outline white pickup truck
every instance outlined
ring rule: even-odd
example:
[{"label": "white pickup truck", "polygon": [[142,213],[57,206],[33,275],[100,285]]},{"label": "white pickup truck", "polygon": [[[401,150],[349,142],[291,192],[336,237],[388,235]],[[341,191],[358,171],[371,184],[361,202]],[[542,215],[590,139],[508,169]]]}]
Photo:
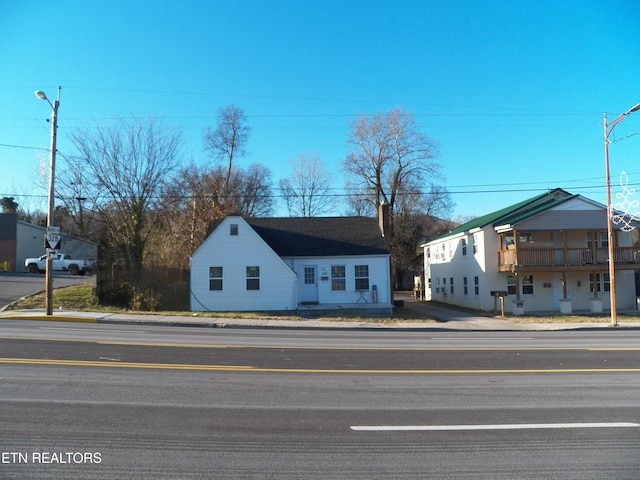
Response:
[{"label": "white pickup truck", "polygon": [[[94,263],[88,260],[76,259],[72,259],[69,254],[61,253],[57,253],[57,255],[53,257],[53,271],[67,271],[72,275],[84,275],[92,270]],[[45,254],[38,258],[27,258],[25,261],[25,269],[30,273],[41,273],[45,272],[47,255]]]}]

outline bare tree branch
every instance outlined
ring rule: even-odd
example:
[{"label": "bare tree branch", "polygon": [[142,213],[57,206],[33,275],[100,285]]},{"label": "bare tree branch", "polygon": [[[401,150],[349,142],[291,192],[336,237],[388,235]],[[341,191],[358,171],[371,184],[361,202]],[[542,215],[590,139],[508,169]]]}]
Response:
[{"label": "bare tree branch", "polygon": [[312,217],[321,215],[329,211],[333,206],[333,202],[330,196],[330,175],[325,169],[324,163],[320,162],[318,154],[300,154],[297,159],[290,160],[290,176],[280,181],[280,190],[285,200],[290,216]]},{"label": "bare tree branch", "polygon": [[122,121],[108,127],[98,125],[96,129],[79,131],[70,136],[78,154],[68,159],[70,169],[82,178],[83,197],[91,198],[93,206],[105,228],[111,248],[118,250],[127,268],[129,278],[135,286],[142,269],[148,238],[155,233],[159,215],[160,196],[164,183],[176,167],[181,153],[181,134],[162,128],[155,120],[139,121],[135,118],[130,121]]},{"label": "bare tree branch", "polygon": [[204,133],[205,148],[213,157],[216,161],[226,162],[227,166],[227,170],[225,180],[225,185],[228,189],[234,165],[234,160],[246,154],[246,146],[250,132],[243,110],[232,105],[220,109],[217,118],[217,125],[215,129],[208,128]]},{"label": "bare tree branch", "polygon": [[399,107],[388,112],[359,116],[352,124],[352,130],[349,142],[353,148],[344,161],[343,168],[352,183],[361,188],[370,188],[372,202],[377,205],[382,202],[389,203],[392,213],[400,195],[407,191],[407,188],[428,187],[441,178],[440,166],[436,160],[438,155],[438,144],[422,133],[415,121],[412,113],[406,112]]}]

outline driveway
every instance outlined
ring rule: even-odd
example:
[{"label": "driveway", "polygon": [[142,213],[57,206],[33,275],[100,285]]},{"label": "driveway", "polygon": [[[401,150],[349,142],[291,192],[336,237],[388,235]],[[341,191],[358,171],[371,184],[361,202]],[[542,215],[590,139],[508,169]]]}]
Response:
[{"label": "driveway", "polygon": [[428,318],[447,323],[447,328],[463,328],[475,330],[513,330],[514,328],[518,330],[535,330],[540,329],[539,325],[516,324],[508,320],[496,318],[488,313],[484,314],[482,312],[474,313],[440,304],[416,300],[409,292],[394,292],[394,298],[398,300],[403,300],[407,309],[411,311],[419,318]]},{"label": "driveway", "polygon": [[[13,302],[25,296],[44,291],[45,287],[45,275],[39,274],[17,273],[0,273],[0,309]],[[94,281],[93,275],[77,276],[72,276],[65,272],[53,273],[53,284],[54,288],[83,284]]]}]

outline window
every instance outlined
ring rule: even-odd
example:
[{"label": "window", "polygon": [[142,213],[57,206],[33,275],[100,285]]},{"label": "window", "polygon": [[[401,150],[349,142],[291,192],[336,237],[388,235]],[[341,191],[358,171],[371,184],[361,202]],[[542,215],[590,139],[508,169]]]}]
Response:
[{"label": "window", "polygon": [[238,234],[238,224],[230,224],[230,235],[233,236],[237,236]]},{"label": "window", "polygon": [[466,277],[463,277],[463,291],[464,295],[468,295],[468,277],[464,276]]},{"label": "window", "polygon": [[522,279],[522,294],[525,295],[533,295],[534,293],[534,284],[533,275],[525,275]]},{"label": "window", "polygon": [[475,235],[473,235],[473,252],[474,254],[478,253],[478,243],[477,236]]},{"label": "window", "polygon": [[315,267],[304,267],[304,284],[307,285],[315,285],[316,281],[315,280]]},{"label": "window", "polygon": [[605,231],[598,231],[594,232],[587,232],[587,248],[608,248],[608,233]]},{"label": "window", "polygon": [[343,264],[342,266],[331,266],[331,287],[332,291],[346,291],[346,268]]},{"label": "window", "polygon": [[461,240],[462,248],[462,255],[465,256],[467,255],[467,242],[466,238],[464,238]]},{"label": "window", "polygon": [[474,294],[477,296],[479,296],[480,292],[479,287],[479,278],[480,277],[476,276],[474,278]]},{"label": "window", "polygon": [[[526,275],[521,277],[521,294],[526,295],[534,295],[534,280],[533,275]],[[507,293],[510,295],[518,295],[517,282],[517,278],[513,275],[509,275],[507,278]]]},{"label": "window", "polygon": [[594,274],[592,273],[589,277],[589,284],[590,292],[594,292],[594,287],[596,292],[610,292],[610,280],[609,273],[604,273],[602,274],[598,273]]},{"label": "window", "polygon": [[355,289],[358,291],[365,290],[369,291],[369,276],[368,265],[355,265]]},{"label": "window", "polygon": [[[533,234],[529,232],[518,232],[518,243],[533,243]],[[513,232],[509,232],[504,235],[504,245],[508,247],[510,245],[514,245],[514,236]]]},{"label": "window", "polygon": [[260,290],[260,266],[246,266],[246,290]]},{"label": "window", "polygon": [[532,233],[526,232],[520,232],[519,235],[519,242],[522,243],[532,243],[533,241],[533,237]]},{"label": "window", "polygon": [[454,294],[454,281],[453,277],[450,277],[450,293],[453,294]]},{"label": "window", "polygon": [[214,291],[219,290],[223,290],[223,267],[220,266],[216,267],[209,267],[209,290]]}]

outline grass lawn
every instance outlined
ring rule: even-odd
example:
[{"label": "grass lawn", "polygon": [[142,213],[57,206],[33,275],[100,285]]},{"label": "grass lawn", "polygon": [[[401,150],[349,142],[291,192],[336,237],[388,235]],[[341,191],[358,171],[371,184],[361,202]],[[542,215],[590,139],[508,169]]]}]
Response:
[{"label": "grass lawn", "polygon": [[[230,314],[235,318],[250,318],[293,320],[308,321],[310,316],[296,315],[291,312],[231,312],[204,312],[176,311],[136,311],[118,307],[97,304],[93,296],[93,285],[89,284],[54,289],[52,293],[53,310],[64,310],[84,312],[126,313],[139,314],[189,316],[195,316],[209,318],[229,318]],[[386,315],[377,316],[369,314],[365,316],[358,314],[346,314],[342,312],[336,311],[336,315],[327,315],[326,311],[321,317],[313,316],[313,320],[340,321],[359,321],[371,323],[387,323],[403,321],[436,322],[434,319],[424,318],[419,318],[408,308],[397,308],[392,316]],[[20,300],[10,306],[8,310],[45,309],[45,293],[40,293]]]},{"label": "grass lawn", "polygon": [[[124,313],[187,316],[195,316],[209,318],[229,318],[230,314],[235,318],[250,318],[293,320],[309,320],[309,316],[296,315],[289,312],[208,312],[172,311],[155,311],[151,312],[135,311],[111,306],[99,305],[94,299],[92,291],[94,286],[90,284],[54,289],[52,293],[53,305],[54,310],[86,311],[112,313]],[[421,322],[427,323],[436,322],[435,319],[422,317],[405,306],[396,309],[393,315],[376,315],[347,314],[337,311],[335,315],[312,316],[313,320],[338,321],[358,321],[370,323]],[[476,312],[478,316],[491,317],[521,323],[605,323],[610,321],[610,315],[606,313],[600,314],[584,314],[562,315],[556,314],[494,317],[486,312]],[[45,309],[45,294],[41,293],[23,299],[10,306],[8,310]],[[622,324],[626,322],[640,322],[640,315],[618,312],[618,322]]]}]

